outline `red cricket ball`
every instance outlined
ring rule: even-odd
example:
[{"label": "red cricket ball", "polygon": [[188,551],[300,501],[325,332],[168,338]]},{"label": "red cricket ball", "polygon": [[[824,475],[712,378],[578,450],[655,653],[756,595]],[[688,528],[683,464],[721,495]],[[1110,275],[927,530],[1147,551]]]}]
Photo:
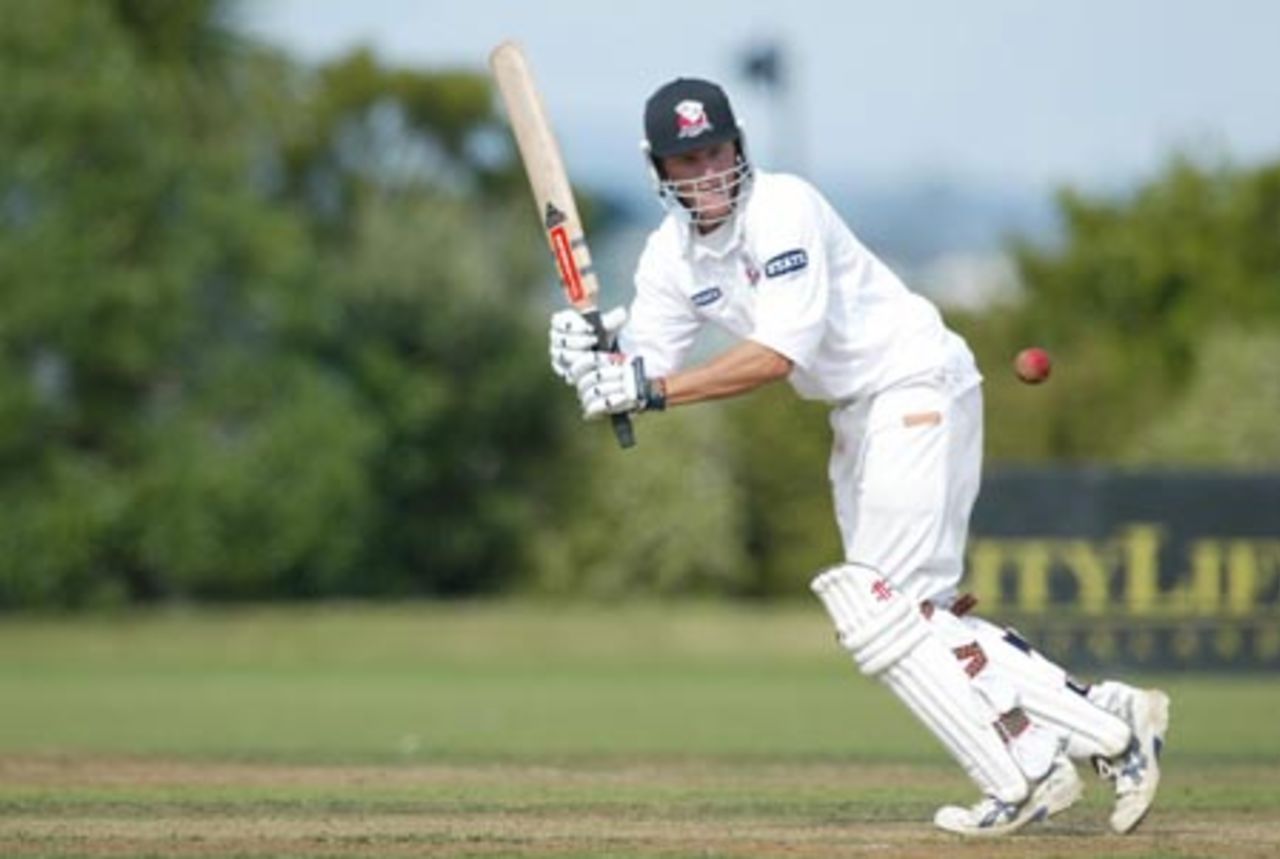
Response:
[{"label": "red cricket ball", "polygon": [[1052,363],[1048,354],[1044,349],[1037,347],[1030,347],[1018,352],[1014,362],[1014,368],[1019,379],[1028,384],[1038,384],[1045,381],[1051,373]]}]

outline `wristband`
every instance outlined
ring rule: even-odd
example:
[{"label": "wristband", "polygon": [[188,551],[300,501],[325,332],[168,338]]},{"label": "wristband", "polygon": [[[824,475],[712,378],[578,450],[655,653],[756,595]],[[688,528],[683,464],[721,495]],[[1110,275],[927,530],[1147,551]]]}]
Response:
[{"label": "wristband", "polygon": [[663,411],[666,407],[666,381],[664,377],[650,380],[646,380],[645,397],[645,410]]},{"label": "wristband", "polygon": [[665,381],[661,379],[649,379],[644,373],[644,360],[642,356],[638,356],[631,361],[631,365],[638,398],[638,411],[661,411],[665,409],[666,403]]}]

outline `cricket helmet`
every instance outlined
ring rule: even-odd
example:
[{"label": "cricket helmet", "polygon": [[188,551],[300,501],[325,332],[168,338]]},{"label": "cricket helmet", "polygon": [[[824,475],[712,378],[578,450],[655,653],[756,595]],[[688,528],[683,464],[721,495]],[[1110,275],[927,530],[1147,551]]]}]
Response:
[{"label": "cricket helmet", "polygon": [[697,206],[689,202],[693,182],[675,182],[668,180],[663,171],[661,159],[682,154],[719,143],[734,142],[736,151],[735,166],[719,175],[732,191],[738,208],[749,193],[752,170],[746,155],[745,136],[735,117],[730,101],[721,87],[709,81],[695,78],[678,78],[659,88],[646,102],[644,114],[644,139],[642,146],[660,200],[667,209],[697,224],[709,223]]},{"label": "cricket helmet", "polygon": [[741,133],[728,98],[719,86],[709,81],[692,78],[678,78],[659,88],[647,101],[644,116],[645,138],[651,158],[661,158],[676,155],[716,143],[740,139]]}]

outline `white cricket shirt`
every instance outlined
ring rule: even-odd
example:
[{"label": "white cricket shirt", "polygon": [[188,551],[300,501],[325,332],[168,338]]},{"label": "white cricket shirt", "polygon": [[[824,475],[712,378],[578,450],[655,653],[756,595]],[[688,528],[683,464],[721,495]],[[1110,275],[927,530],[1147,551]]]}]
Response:
[{"label": "white cricket shirt", "polygon": [[861,243],[818,191],[797,176],[756,172],[753,189],[743,210],[711,235],[699,236],[670,213],[648,239],[635,273],[636,294],[620,339],[625,352],[644,356],[649,376],[662,376],[680,368],[702,325],[715,324],[738,338],[754,340],[786,356],[795,364],[788,380],[801,397],[839,403],[854,401],[943,370],[962,389],[981,380],[964,340],[948,330],[931,302],[907,289],[892,271]]}]

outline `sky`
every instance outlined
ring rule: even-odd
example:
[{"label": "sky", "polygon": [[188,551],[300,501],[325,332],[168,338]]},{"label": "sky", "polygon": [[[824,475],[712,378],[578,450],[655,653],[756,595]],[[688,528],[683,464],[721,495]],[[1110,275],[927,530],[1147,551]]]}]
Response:
[{"label": "sky", "polygon": [[[328,60],[358,45],[369,45],[388,63],[427,69],[468,68],[483,71],[490,48],[511,37],[525,45],[574,179],[633,192],[647,187],[638,147],[642,103],[657,86],[678,75],[710,77],[730,91],[758,164],[801,172],[818,182],[841,186],[950,181],[1048,190],[1066,184],[1089,188],[1123,187],[1157,171],[1175,149],[1246,164],[1280,158],[1280,3],[1267,0],[868,0],[695,0],[622,4],[599,0],[242,0],[242,28],[308,61]],[[773,100],[742,77],[739,64],[746,49],[768,43],[781,45],[789,83],[787,97]]]}]

